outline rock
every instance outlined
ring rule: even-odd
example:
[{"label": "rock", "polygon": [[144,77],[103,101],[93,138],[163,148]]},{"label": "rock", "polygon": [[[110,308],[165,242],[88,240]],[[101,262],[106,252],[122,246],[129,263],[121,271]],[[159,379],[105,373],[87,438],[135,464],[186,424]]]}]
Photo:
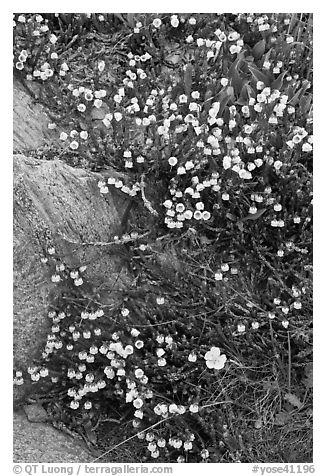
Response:
[{"label": "rock", "polygon": [[45,422],[49,420],[48,414],[47,413],[45,409],[39,404],[33,404],[29,405],[24,405],[24,407],[23,408],[27,417],[30,422]]},{"label": "rock", "polygon": [[88,451],[85,445],[80,441],[57,430],[47,423],[40,423],[30,422],[22,412],[14,412],[13,439],[13,461],[16,463],[85,463],[90,462],[95,458]]},{"label": "rock", "polygon": [[[88,266],[84,275],[93,292],[97,294],[99,303],[113,303],[116,289],[123,288],[130,280],[128,271],[113,248],[108,246],[87,246],[80,243],[112,241],[113,236],[120,233],[120,223],[129,201],[114,189],[104,196],[100,194],[97,185],[100,176],[81,169],[71,168],[59,160],[49,161],[37,160],[29,156],[36,150],[42,151],[44,146],[63,147],[58,138],[60,130],[48,128],[48,124],[53,122],[45,108],[35,101],[21,83],[14,80],[14,130],[13,134],[14,160],[14,251],[13,255],[14,267],[14,369],[24,371],[38,361],[51,326],[47,317],[47,310],[56,287],[51,281],[48,266],[41,261],[50,245],[55,247],[57,259],[71,267]],[[91,462],[94,458],[81,441],[57,430],[47,422],[49,416],[42,406],[36,404],[21,406],[34,391],[34,383],[25,383],[14,388],[14,424],[14,461],[33,463],[80,463]],[[38,84],[33,82],[31,88],[36,99],[40,92]]]},{"label": "rock", "polygon": [[[47,265],[40,262],[49,246],[54,246],[61,261],[71,267],[88,266],[84,276],[103,301],[110,304],[114,298],[114,292],[129,282],[129,275],[111,246],[84,246],[77,243],[94,242],[110,242],[115,234],[119,233],[120,220],[129,201],[114,190],[105,195],[101,195],[97,186],[99,175],[84,170],[70,167],[59,160],[51,161],[38,160],[22,155],[14,155],[14,251],[13,255],[14,267],[14,348],[15,368],[20,370],[25,369],[37,359],[49,333],[50,323],[46,316],[51,294],[57,286],[51,281]],[[15,386],[15,393],[21,394],[24,390],[25,384],[20,387]]]},{"label": "rock", "polygon": [[48,124],[53,122],[48,116],[44,107],[37,103],[19,81],[15,80],[13,88],[13,146],[14,152],[20,152],[39,148],[45,145],[53,144],[58,142],[58,133],[54,130],[48,129]]}]

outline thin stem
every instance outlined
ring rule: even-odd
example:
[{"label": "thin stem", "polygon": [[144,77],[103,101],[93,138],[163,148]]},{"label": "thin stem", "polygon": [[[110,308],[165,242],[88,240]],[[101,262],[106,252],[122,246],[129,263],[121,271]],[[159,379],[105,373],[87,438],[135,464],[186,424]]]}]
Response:
[{"label": "thin stem", "polygon": [[149,430],[150,430],[164,422],[172,418],[172,416],[169,417],[164,419],[139,432],[123,441],[116,445],[111,448],[100,456],[91,461],[91,463],[93,463],[97,461],[106,455],[122,445],[133,439],[139,435]]},{"label": "thin stem", "polygon": [[288,330],[287,334],[288,338],[288,392],[291,393],[291,348],[290,337],[290,333]]}]

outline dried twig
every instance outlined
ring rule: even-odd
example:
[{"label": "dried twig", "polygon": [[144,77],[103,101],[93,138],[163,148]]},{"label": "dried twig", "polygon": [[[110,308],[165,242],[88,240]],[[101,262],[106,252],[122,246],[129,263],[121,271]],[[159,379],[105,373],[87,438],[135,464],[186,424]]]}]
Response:
[{"label": "dried twig", "polygon": [[144,203],[144,205],[153,215],[158,216],[158,212],[154,209],[149,201],[145,196],[144,190],[145,186],[145,180],[144,182],[145,177],[143,173],[141,177],[140,186],[141,196]]},{"label": "dried twig", "polygon": [[100,456],[91,461],[91,463],[93,463],[97,461],[106,455],[122,445],[138,436],[140,434],[138,433],[143,433],[148,431],[170,419],[174,416],[173,415],[169,417],[168,417],[163,420],[161,420],[158,422],[132,436],[124,440],[118,444],[114,446]]},{"label": "dried twig", "polygon": [[291,333],[287,332],[288,342],[288,392],[291,393],[291,366],[292,362],[291,355],[291,349],[290,334]]},{"label": "dried twig", "polygon": [[128,242],[132,242],[145,237],[149,235],[151,231],[148,231],[140,235],[138,233],[137,236],[133,237],[130,235],[124,235],[120,238],[112,241],[110,242],[80,242],[72,239],[63,234],[64,233],[58,232],[58,233],[64,240],[70,243],[75,244],[81,246],[104,246],[117,245],[124,244]]}]

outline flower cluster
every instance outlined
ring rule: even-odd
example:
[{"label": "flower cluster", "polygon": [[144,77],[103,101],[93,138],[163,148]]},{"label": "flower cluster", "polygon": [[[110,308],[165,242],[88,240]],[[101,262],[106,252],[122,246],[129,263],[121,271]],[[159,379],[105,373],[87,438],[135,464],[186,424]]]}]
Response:
[{"label": "flower cluster", "polygon": [[[43,364],[30,366],[24,377],[22,371],[16,371],[14,378],[14,385],[21,385],[29,379],[44,388],[50,388],[53,384],[58,389],[61,385],[66,394],[68,410],[72,412],[89,412],[90,416],[105,410],[107,398],[114,398],[124,404],[132,406],[134,415],[132,426],[139,431],[147,421],[165,421],[188,414],[195,415],[204,408],[199,397],[189,399],[183,403],[166,400],[164,395],[155,393],[155,370],[161,369],[161,379],[169,376],[169,367],[174,359],[174,354],[179,345],[169,333],[154,332],[150,341],[138,328],[129,326],[134,317],[127,305],[120,308],[120,325],[114,330],[104,309],[85,302],[84,310],[80,311],[80,305],[64,300],[56,303],[48,313],[51,326],[42,354]],[[86,265],[72,270],[60,260],[54,247],[48,247],[42,263],[50,268],[51,281],[60,286],[67,280],[74,292],[83,297],[85,283],[82,277],[86,270]],[[222,370],[227,360],[225,354],[221,355],[219,347],[213,347],[204,354],[203,351],[183,353],[185,361],[177,362],[179,366],[186,365],[189,372],[208,372],[214,369]],[[155,441],[155,434],[146,433],[147,448],[154,459],[158,458],[162,449],[170,447],[184,452],[177,457],[178,461],[193,448],[194,435],[172,437],[165,439],[161,430]],[[155,300],[157,307],[165,305],[165,299],[159,295]],[[59,377],[57,370],[58,361],[62,371]]]},{"label": "flower cluster", "polygon": [[[311,74],[311,16],[305,14],[223,14],[192,14],[71,14],[68,20],[65,14],[15,14],[14,35],[14,68],[31,81],[40,81],[45,91],[53,91],[46,98],[61,119],[47,126],[57,131],[62,146],[58,157],[68,161],[72,156],[89,168],[102,173],[96,189],[100,200],[116,189],[132,198],[138,213],[145,212],[146,220],[134,218],[129,232],[112,238],[112,244],[125,244],[134,284],[118,295],[112,308],[89,298],[90,290],[85,266],[70,269],[51,246],[41,259],[53,284],[64,290],[49,309],[50,328],[40,362],[33,364],[25,373],[17,369],[13,380],[17,386],[29,381],[43,389],[60,392],[62,405],[72,420],[88,420],[95,427],[98,415],[109,415],[111,405],[132,415],[130,426],[144,444],[145,459],[184,462],[222,461],[225,454],[232,455],[232,462],[239,459],[223,426],[235,415],[219,402],[246,398],[247,388],[261,386],[260,373],[265,375],[264,385],[272,380],[265,369],[275,372],[275,353],[288,348],[290,337],[293,369],[302,367],[303,341],[310,344],[311,284],[312,166],[313,144]],[[119,19],[124,34],[108,49],[88,47],[82,36],[88,30],[95,44],[102,33],[106,34]],[[259,369],[259,379],[254,380],[255,369]]]}]

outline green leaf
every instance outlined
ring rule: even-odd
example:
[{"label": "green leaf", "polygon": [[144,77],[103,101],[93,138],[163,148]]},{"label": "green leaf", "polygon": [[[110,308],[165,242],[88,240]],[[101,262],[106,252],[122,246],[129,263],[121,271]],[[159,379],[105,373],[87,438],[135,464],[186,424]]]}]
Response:
[{"label": "green leaf", "polygon": [[249,99],[253,97],[257,97],[256,96],[254,89],[248,84],[246,86],[248,93]]},{"label": "green leaf", "polygon": [[228,86],[226,90],[226,94],[232,99],[233,102],[234,99],[234,90],[233,86]]},{"label": "green leaf", "polygon": [[224,93],[221,99],[219,99],[220,104],[220,108],[217,117],[222,117],[224,110],[227,104],[230,100],[232,96],[226,93]]},{"label": "green leaf", "polygon": [[310,95],[303,96],[301,97],[300,102],[299,104],[303,114],[307,114],[309,111],[311,106],[312,100],[312,94],[308,94]]},{"label": "green leaf", "polygon": [[274,423],[279,426],[283,426],[287,423],[288,423],[291,418],[291,415],[288,413],[284,411],[280,411],[282,412],[277,413],[275,417]]},{"label": "green leaf", "polygon": [[204,101],[204,109],[206,112],[210,109],[212,101],[213,101],[214,93],[212,89],[208,88],[205,94]]},{"label": "green leaf", "polygon": [[189,97],[191,93],[192,87],[192,75],[193,69],[191,64],[190,63],[186,65],[186,66],[184,74],[184,82],[185,94]]},{"label": "green leaf", "polygon": [[311,85],[310,81],[306,80],[304,80],[302,84],[302,91],[303,89],[302,96],[307,90],[308,89],[309,89]]},{"label": "green leaf", "polygon": [[121,13],[113,13],[113,15],[117,17],[122,23],[126,24],[126,20],[124,18]]},{"label": "green leaf", "polygon": [[301,87],[293,96],[293,97],[288,101],[290,105],[295,106],[298,102],[301,95],[302,89]]},{"label": "green leaf", "polygon": [[259,210],[254,214],[250,214],[243,218],[238,221],[241,222],[249,220],[256,220],[262,216],[265,212],[267,209],[265,208],[263,208]]},{"label": "green leaf", "polygon": [[306,91],[310,86],[310,82],[308,80],[304,80],[302,84],[302,86],[292,98],[290,99],[289,104],[291,104],[293,106],[297,104]]},{"label": "green leaf", "polygon": [[270,48],[266,54],[264,56],[264,61],[269,61],[269,58],[273,50],[273,48]]},{"label": "green leaf", "polygon": [[209,245],[211,242],[212,241],[205,236],[206,235],[201,235],[200,238],[200,242],[202,246]]},{"label": "green leaf", "polygon": [[313,386],[313,367],[312,363],[308,363],[305,367],[304,372],[306,377],[303,381],[304,384],[306,388],[312,388]]},{"label": "green leaf", "polygon": [[285,89],[284,94],[286,94],[288,96],[289,100],[288,102],[290,102],[291,99],[294,95],[294,90],[293,85],[289,84]]},{"label": "green leaf", "polygon": [[[242,88],[242,84],[243,82],[241,77],[238,71],[237,66],[234,66],[234,62],[229,72],[230,74],[230,83],[238,97]],[[236,61],[238,64],[237,60]]]},{"label": "green leaf", "polygon": [[243,80],[240,75],[238,69],[240,65],[243,60],[243,55],[240,54],[237,58],[232,64],[229,70],[230,85],[234,88],[234,90],[237,97],[239,96],[243,85]]},{"label": "green leaf", "polygon": [[106,114],[106,112],[101,108],[95,108],[95,107],[91,109],[90,115],[92,120],[103,120]]},{"label": "green leaf", "polygon": [[292,13],[291,15],[291,19],[288,29],[289,32],[292,31],[295,25],[298,21],[297,15],[296,13]]},{"label": "green leaf", "polygon": [[92,120],[103,120],[106,114],[109,113],[109,108],[107,104],[105,103],[104,102],[100,108],[93,107],[90,112],[90,116]]},{"label": "green leaf", "polygon": [[91,422],[88,421],[83,425],[85,432],[87,436],[88,441],[95,445],[97,442],[97,438],[96,434],[92,429],[92,427]]},{"label": "green leaf", "polygon": [[296,45],[300,45],[303,46],[303,43],[301,42],[292,42],[294,43],[286,44],[285,42],[282,53],[285,57],[290,54],[290,50]]},{"label": "green leaf", "polygon": [[283,82],[284,78],[287,73],[287,71],[284,71],[273,81],[271,86],[272,90],[281,90],[282,86],[283,86]]},{"label": "green leaf", "polygon": [[277,130],[276,131],[272,131],[270,134],[270,144],[277,149],[281,149],[283,145],[283,138],[281,133]]},{"label": "green leaf", "polygon": [[253,48],[252,53],[255,59],[255,60],[259,60],[263,55],[265,51],[266,43],[265,39],[263,39],[258,42],[257,42]]},{"label": "green leaf", "polygon": [[303,404],[302,403],[297,396],[291,393],[288,393],[284,395],[284,399],[289,402],[292,406],[299,408],[301,408]]},{"label": "green leaf", "polygon": [[262,81],[266,87],[270,85],[270,81],[269,77],[254,66],[250,64],[248,64],[248,67],[254,79],[258,82],[258,81]]},{"label": "green leaf", "polygon": [[247,83],[244,83],[242,87],[239,99],[238,98],[237,104],[242,105],[247,105],[251,97],[255,97],[255,93],[252,87]]},{"label": "green leaf", "polygon": [[237,69],[235,69],[232,74],[231,80],[231,84],[234,89],[236,96],[239,96],[241,89],[242,89],[243,81]]},{"label": "green leaf", "polygon": [[130,27],[133,28],[134,28],[135,24],[134,18],[134,14],[132,13],[127,13],[127,21]]},{"label": "green leaf", "polygon": [[230,213],[226,213],[226,217],[232,221],[236,221],[236,216]]}]

